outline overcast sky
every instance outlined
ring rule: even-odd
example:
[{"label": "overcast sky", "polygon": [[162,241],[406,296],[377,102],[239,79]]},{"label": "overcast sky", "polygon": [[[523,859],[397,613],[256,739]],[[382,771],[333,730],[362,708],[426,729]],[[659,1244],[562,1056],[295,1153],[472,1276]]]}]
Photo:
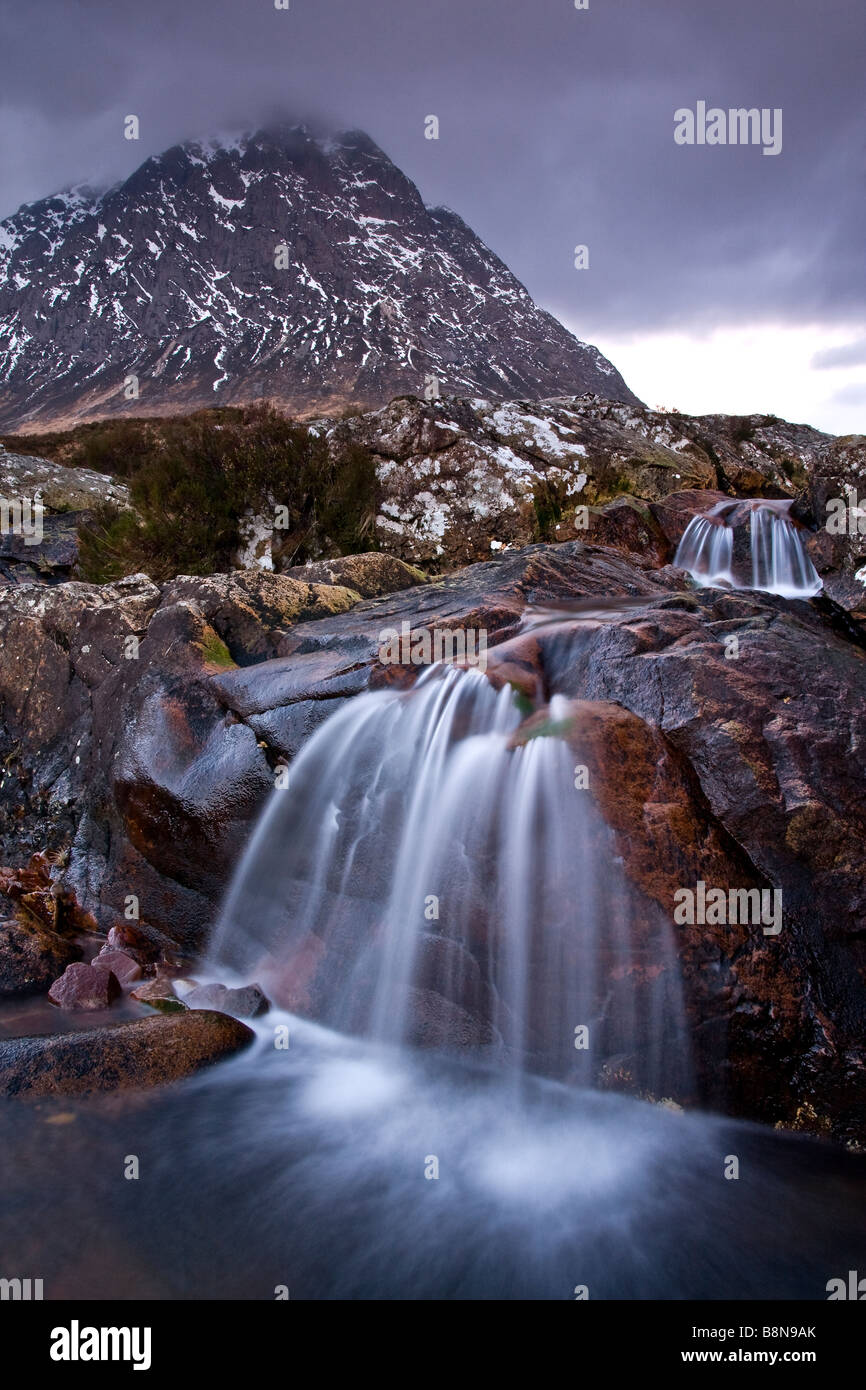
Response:
[{"label": "overcast sky", "polygon": [[[0,0],[0,216],[70,183],[111,181],[176,141],[225,129],[254,127],[278,112],[367,130],[417,184],[428,203],[448,203],[509,265],[539,302],[611,357],[643,400],[691,411],[769,411],[838,432],[866,432],[866,104],[863,79],[866,26],[865,0],[591,0],[583,11],[570,0],[290,0],[287,11],[257,0]],[[714,107],[782,108],[782,153],[765,157],[760,146],[679,146],[674,141],[674,111],[702,102]],[[123,140],[123,116],[140,117],[140,141]],[[589,269],[574,269],[575,245],[589,246]],[[439,117],[440,139],[424,139],[427,115]]]}]

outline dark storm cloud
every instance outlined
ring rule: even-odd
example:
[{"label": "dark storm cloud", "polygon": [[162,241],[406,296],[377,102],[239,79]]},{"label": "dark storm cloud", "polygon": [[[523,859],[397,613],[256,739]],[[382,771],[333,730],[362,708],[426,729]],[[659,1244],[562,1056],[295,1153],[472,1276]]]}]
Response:
[{"label": "dark storm cloud", "polygon": [[[590,0],[589,11],[576,11],[572,0],[292,0],[286,12],[266,0],[35,0],[24,8],[2,0],[3,81],[0,93],[0,214],[74,181],[110,180],[127,173],[146,156],[188,136],[258,124],[280,111],[334,125],[365,127],[416,182],[428,202],[448,202],[506,261],[539,300],[581,331],[703,327],[763,319],[852,325],[855,338],[864,320],[863,230],[866,135],[861,73],[866,11],[858,0],[739,0],[711,5],[688,0]],[[702,100],[720,107],[783,108],[783,151],[773,159],[756,147],[678,147],[673,142],[674,110]],[[124,142],[121,119],[132,112],[141,118],[141,141]],[[423,119],[430,113],[440,117],[440,140],[424,140]],[[590,247],[590,270],[573,269],[574,246]]]}]

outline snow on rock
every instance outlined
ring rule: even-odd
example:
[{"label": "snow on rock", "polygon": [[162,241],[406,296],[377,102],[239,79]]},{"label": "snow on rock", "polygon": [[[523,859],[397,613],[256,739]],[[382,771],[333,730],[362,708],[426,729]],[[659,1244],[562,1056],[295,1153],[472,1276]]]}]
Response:
[{"label": "snow on rock", "polygon": [[58,511],[83,511],[108,502],[123,508],[130,506],[128,488],[105,474],[82,468],[72,468],[35,456],[23,455],[2,450],[0,454],[0,497],[7,499],[40,497],[46,509]]},{"label": "snow on rock", "polygon": [[[101,193],[82,186],[22,208],[0,225],[0,429],[24,433],[33,422],[239,403],[267,396],[304,415],[380,404],[400,393],[422,394],[433,376],[442,391],[501,399],[590,391],[624,402],[637,402],[612,365],[537,306],[504,264],[452,211],[426,207],[417,189],[368,136],[356,131],[321,140],[304,127],[280,127],[177,146],[144,162],[127,180]],[[568,449],[555,427],[543,420],[528,423],[540,452]],[[122,384],[130,371],[139,377],[140,398],[127,401]],[[454,422],[441,421],[439,431],[454,430]]]}]

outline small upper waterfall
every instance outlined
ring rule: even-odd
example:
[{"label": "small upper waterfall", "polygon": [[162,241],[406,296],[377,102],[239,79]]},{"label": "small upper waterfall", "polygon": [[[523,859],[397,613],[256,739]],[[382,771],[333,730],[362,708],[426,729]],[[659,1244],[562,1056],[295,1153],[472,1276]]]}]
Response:
[{"label": "small upper waterfall", "polygon": [[808,597],[821,591],[822,583],[803,546],[798,528],[790,518],[791,500],[746,499],[720,502],[707,513],[693,517],[683,535],[673,563],[689,572],[700,585],[758,589],[790,597]]},{"label": "small upper waterfall", "polygon": [[213,968],[259,979],[276,1003],[345,1032],[388,1042],[473,1047],[515,1072],[539,1071],[591,1084],[620,1071],[638,1088],[669,1096],[688,1071],[679,973],[669,920],[634,923],[633,892],[615,855],[612,836],[577,774],[580,736],[568,700],[554,696],[545,722],[517,732],[525,714],[509,685],[497,691],[483,674],[441,664],[428,668],[409,692],[379,692],[357,697],[317,731],[292,765],[285,787],[276,786],[231,885],[211,946]]}]

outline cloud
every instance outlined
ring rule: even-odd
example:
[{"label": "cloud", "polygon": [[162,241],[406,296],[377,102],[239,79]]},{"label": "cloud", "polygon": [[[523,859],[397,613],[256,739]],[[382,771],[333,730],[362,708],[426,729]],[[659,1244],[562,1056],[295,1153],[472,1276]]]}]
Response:
[{"label": "cloud", "polygon": [[[693,0],[619,0],[578,11],[566,0],[363,0],[295,0],[282,12],[265,0],[43,0],[37,5],[6,7],[0,114],[0,215],[70,183],[124,177],[147,156],[190,136],[262,123],[280,105],[338,126],[365,128],[418,185],[427,202],[451,205],[511,267],[539,302],[561,314],[583,337],[678,331],[702,332],[748,322],[837,328],[866,320],[866,276],[862,275],[866,134],[861,65],[866,36],[866,7],[843,0],[728,0],[724,6],[695,5]],[[784,150],[772,160],[753,147],[676,147],[674,112],[698,101],[784,109]],[[138,145],[122,140],[123,116],[140,115],[142,136]],[[590,269],[574,269],[574,246],[590,246]],[[440,118],[440,140],[424,140],[424,117]]]},{"label": "cloud", "polygon": [[815,370],[822,370],[862,365],[866,363],[866,336],[846,344],[818,352],[813,356],[811,364]]},{"label": "cloud", "polygon": [[845,406],[866,406],[866,382],[852,383],[843,387],[832,396],[831,401],[835,404]]}]

